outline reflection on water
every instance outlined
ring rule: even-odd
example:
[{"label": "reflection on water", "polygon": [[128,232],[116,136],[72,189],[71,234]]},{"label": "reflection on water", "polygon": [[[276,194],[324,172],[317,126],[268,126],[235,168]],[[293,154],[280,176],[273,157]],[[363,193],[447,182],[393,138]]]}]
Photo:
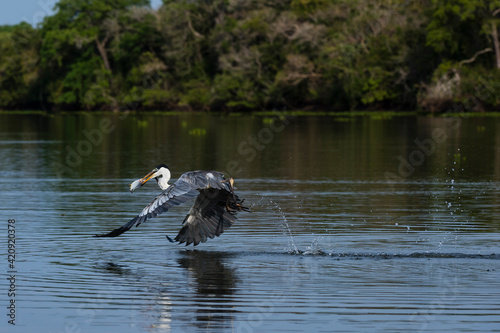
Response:
[{"label": "reflection on water", "polygon": [[206,329],[211,328],[230,328],[234,320],[233,314],[235,311],[233,304],[233,295],[236,287],[237,279],[233,269],[229,268],[224,262],[225,257],[228,255],[224,253],[197,251],[183,251],[183,256],[177,260],[180,266],[186,269],[188,278],[194,285],[196,292],[196,296],[193,300],[193,316],[192,323],[197,327]]},{"label": "reflection on water", "polygon": [[[312,327],[316,331],[328,331],[333,327],[339,331],[354,332],[372,329],[374,324],[390,331],[411,331],[468,330],[467,323],[480,313],[482,317],[481,326],[492,330],[498,323],[498,303],[487,304],[485,308],[467,307],[468,301],[482,302],[486,299],[498,300],[499,293],[485,288],[489,284],[498,285],[497,276],[492,267],[498,267],[498,255],[437,254],[417,253],[406,255],[343,253],[324,255],[293,255],[284,253],[237,251],[228,252],[192,250],[168,251],[169,260],[163,268],[155,267],[132,269],[109,263],[102,264],[99,268],[122,277],[115,282],[122,284],[133,279],[134,283],[120,292],[134,296],[130,301],[117,295],[109,306],[117,312],[116,304],[132,302],[129,314],[132,329],[160,332],[173,332],[185,330],[247,332],[267,330],[282,331]],[[457,314],[465,319],[463,325],[454,319]],[[140,298],[139,305],[133,301],[134,297]]]},{"label": "reflection on water", "polygon": [[[272,139],[253,147],[250,140],[274,120],[263,117],[213,117],[188,114],[180,116],[141,115],[122,118],[115,115],[24,116],[0,115],[0,209],[5,220],[15,217],[18,276],[18,324],[14,329],[1,319],[0,330],[55,332],[194,332],[276,332],[303,331],[326,332],[407,332],[440,331],[457,332],[498,330],[500,307],[499,209],[500,147],[497,118],[464,118],[458,130],[440,117],[399,117],[383,120],[360,116],[339,121],[331,117],[292,117],[282,131],[273,133]],[[223,236],[193,248],[169,243],[164,236],[178,231],[189,206],[178,207],[114,239],[99,239],[91,236],[121,225],[137,214],[159,192],[154,183],[131,195],[127,190],[130,183],[161,162],[170,165],[174,179],[187,170],[201,169],[234,170],[239,195],[252,207],[252,213],[243,215]],[[417,149],[415,139],[430,138],[434,129],[442,128],[448,137],[407,176],[388,184],[387,173],[401,176],[397,168]],[[86,152],[81,142],[107,118],[114,130],[98,137]],[[1,279],[0,288],[7,290],[6,279]]]},{"label": "reflection on water", "polygon": [[[233,269],[229,267],[225,261],[235,256],[235,254],[220,252],[210,252],[195,250],[188,250],[174,253],[176,266],[170,267],[164,272],[152,272],[141,269],[135,270],[123,264],[117,264],[113,262],[103,262],[94,266],[96,270],[117,275],[117,283],[122,279],[139,281],[146,284],[150,294],[149,301],[138,309],[131,309],[134,322],[132,326],[144,329],[151,328],[162,331],[168,331],[172,330],[173,305],[181,306],[185,309],[180,313],[176,313],[175,317],[186,325],[205,330],[228,329],[234,327],[235,300],[233,296],[237,288],[238,280]],[[180,273],[179,278],[173,280],[171,274],[172,269]],[[168,267],[173,262],[167,262]]]}]

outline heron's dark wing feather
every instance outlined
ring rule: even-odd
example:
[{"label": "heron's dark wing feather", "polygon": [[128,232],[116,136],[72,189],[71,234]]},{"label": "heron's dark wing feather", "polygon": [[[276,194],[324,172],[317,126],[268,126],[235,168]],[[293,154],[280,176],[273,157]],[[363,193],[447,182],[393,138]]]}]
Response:
[{"label": "heron's dark wing feather", "polygon": [[139,216],[137,216],[131,220],[127,223],[120,227],[115,229],[108,233],[104,234],[95,235],[95,237],[116,237],[127,231],[133,226],[137,223],[137,221],[139,218]]},{"label": "heron's dark wing feather", "polygon": [[201,190],[193,206],[183,222],[184,225],[174,240],[187,245],[192,243],[195,245],[205,242],[209,238],[211,239],[222,234],[227,229],[231,227],[236,220],[235,212],[242,210],[241,202],[236,195],[225,189],[220,189],[211,188]]},{"label": "heron's dark wing feather", "polygon": [[199,193],[198,190],[207,188],[224,189],[229,190],[230,186],[224,179],[223,174],[215,171],[192,171],[184,174],[172,185],[155,198],[151,203],[144,208],[140,214],[122,226],[108,233],[96,235],[98,237],[116,237],[135,226],[136,227],[147,220],[167,211],[173,206],[178,205],[196,197]]}]

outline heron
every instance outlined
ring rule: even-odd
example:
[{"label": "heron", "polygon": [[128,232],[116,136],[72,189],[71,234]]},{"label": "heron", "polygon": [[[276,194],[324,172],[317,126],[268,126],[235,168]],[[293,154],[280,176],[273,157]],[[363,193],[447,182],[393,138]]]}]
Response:
[{"label": "heron", "polygon": [[249,211],[249,208],[243,206],[243,201],[234,192],[234,182],[233,178],[226,179],[221,172],[200,170],[187,172],[181,175],[176,182],[171,185],[167,182],[171,179],[171,173],[166,164],[160,164],[146,175],[130,184],[130,192],[134,191],[142,186],[151,179],[155,179],[162,192],[135,217],[122,226],[107,233],[96,235],[96,237],[116,237],[132,228],[138,226],[147,220],[167,211],[173,206],[178,205],[195,198],[193,205],[182,223],[182,227],[173,241],[167,234],[167,239],[172,242],[186,243],[186,246],[192,244],[197,245],[222,234],[226,230],[231,227],[236,220],[236,214],[241,211]]}]

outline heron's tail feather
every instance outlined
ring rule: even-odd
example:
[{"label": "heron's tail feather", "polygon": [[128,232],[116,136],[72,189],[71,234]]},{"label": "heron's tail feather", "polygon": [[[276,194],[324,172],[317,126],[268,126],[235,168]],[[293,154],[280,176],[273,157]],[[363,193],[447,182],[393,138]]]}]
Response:
[{"label": "heron's tail feather", "polygon": [[226,211],[222,211],[221,215],[215,214],[210,214],[206,216],[195,217],[183,226],[174,240],[175,241],[179,242],[179,244],[186,243],[186,246],[192,244],[197,245],[206,242],[208,238],[212,239],[215,237],[219,237],[223,232],[231,227],[236,220],[236,216]]}]

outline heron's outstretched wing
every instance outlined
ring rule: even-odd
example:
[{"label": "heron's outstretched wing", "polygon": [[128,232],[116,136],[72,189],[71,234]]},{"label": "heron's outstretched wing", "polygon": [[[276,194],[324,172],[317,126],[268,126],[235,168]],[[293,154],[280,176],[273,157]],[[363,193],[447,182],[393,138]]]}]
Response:
[{"label": "heron's outstretched wing", "polygon": [[181,244],[185,242],[187,246],[192,243],[196,245],[200,243],[206,242],[207,238],[211,239],[222,234],[226,229],[230,228],[236,220],[236,212],[247,209],[240,205],[242,201],[230,191],[223,189],[208,188],[201,190],[192,207],[183,222],[184,226],[174,240]]},{"label": "heron's outstretched wing", "polygon": [[223,190],[231,191],[231,186],[224,178],[223,174],[215,171],[192,171],[184,174],[172,185],[155,198],[150,204],[146,206],[140,214],[122,226],[108,233],[96,235],[98,237],[115,237],[120,235],[130,229],[134,226],[138,226],[145,221],[167,211],[171,207],[182,203],[194,198],[200,193],[199,190],[211,188]]}]

